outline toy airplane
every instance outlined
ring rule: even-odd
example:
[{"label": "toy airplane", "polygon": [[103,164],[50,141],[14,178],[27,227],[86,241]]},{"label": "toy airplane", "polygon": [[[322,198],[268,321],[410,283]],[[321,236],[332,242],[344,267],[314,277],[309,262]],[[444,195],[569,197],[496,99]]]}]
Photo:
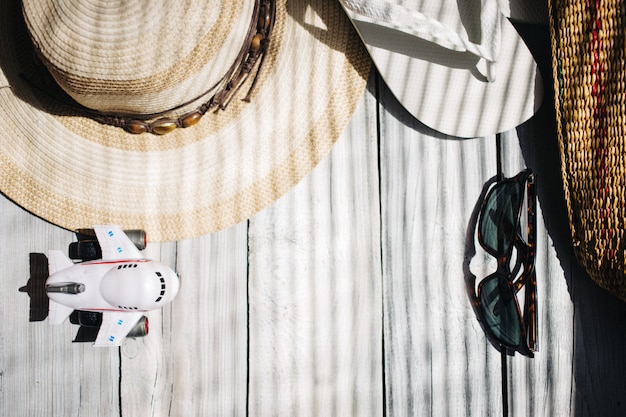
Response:
[{"label": "toy airplane", "polygon": [[[136,245],[121,228],[114,226],[95,226],[93,230],[97,239],[91,253],[101,254],[100,259],[75,263],[60,250],[51,250],[48,254],[48,263],[49,275],[45,283],[45,291],[49,299],[48,319],[51,324],[62,324],[69,316],[73,323],[81,325],[81,329],[99,327],[93,346],[119,346],[127,336],[131,337],[142,336],[148,333],[148,322],[143,313],[160,308],[172,301],[178,292],[180,283],[178,276],[171,268],[160,262],[144,259]],[[90,243],[89,239],[82,242],[80,241],[70,246],[70,255],[77,243]],[[80,331],[76,341],[88,341],[80,336]]]}]

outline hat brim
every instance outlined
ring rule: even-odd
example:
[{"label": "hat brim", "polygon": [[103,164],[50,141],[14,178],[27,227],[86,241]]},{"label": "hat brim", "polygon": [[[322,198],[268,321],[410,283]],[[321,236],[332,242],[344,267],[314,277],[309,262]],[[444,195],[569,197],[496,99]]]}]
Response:
[{"label": "hat brim", "polygon": [[535,61],[524,42],[507,18],[502,18],[501,47],[495,67],[495,81],[488,81],[476,69],[479,58],[468,52],[452,51],[436,44],[361,18],[351,10],[345,8],[387,86],[403,107],[424,125],[447,135],[469,138],[487,136],[512,129],[529,119],[539,108],[543,98],[543,83]]},{"label": "hat brim", "polygon": [[297,183],[326,155],[349,121],[364,90],[371,61],[339,5],[322,1],[277,1],[277,16],[269,52],[250,103],[235,99],[226,110],[204,116],[198,125],[160,137],[147,134],[132,135],[118,128],[101,124],[49,100],[23,78],[23,61],[28,58],[28,41],[17,2],[0,0],[0,123],[2,127],[0,151],[0,192],[34,214],[67,229],[76,229],[98,224],[117,224],[123,227],[145,229],[151,241],[177,240],[207,234],[245,220],[277,199]]}]

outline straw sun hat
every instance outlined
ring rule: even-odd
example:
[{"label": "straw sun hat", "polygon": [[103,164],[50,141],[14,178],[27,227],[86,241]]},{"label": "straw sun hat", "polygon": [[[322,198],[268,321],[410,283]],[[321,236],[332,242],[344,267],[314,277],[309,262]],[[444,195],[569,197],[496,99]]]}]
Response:
[{"label": "straw sun hat", "polygon": [[0,0],[0,192],[27,210],[62,227],[73,229],[99,224],[118,224],[126,228],[144,228],[152,241],[174,240],[206,234],[242,221],[285,194],[325,156],[348,123],[364,88],[371,61],[338,2],[322,0],[244,0],[234,1],[202,0],[23,0],[22,9],[17,1]]}]

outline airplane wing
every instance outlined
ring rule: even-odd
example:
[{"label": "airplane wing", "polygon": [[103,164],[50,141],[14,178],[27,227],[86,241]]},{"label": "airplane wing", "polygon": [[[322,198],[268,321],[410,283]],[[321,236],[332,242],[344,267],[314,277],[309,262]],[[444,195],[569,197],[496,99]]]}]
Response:
[{"label": "airplane wing", "polygon": [[48,250],[48,272],[50,276],[57,272],[74,266],[74,264],[62,251],[58,250]]},{"label": "airplane wing", "polygon": [[52,300],[49,300],[49,307],[48,320],[50,324],[57,325],[63,323],[70,315],[74,310],[74,308],[70,307],[57,303]]},{"label": "airplane wing", "polygon": [[127,236],[119,226],[93,226],[100,246],[102,251],[102,259],[106,260],[127,259],[142,259],[143,257],[135,245]]},{"label": "airplane wing", "polygon": [[102,315],[102,322],[94,346],[99,347],[120,346],[127,335],[144,314],[141,312],[104,312]]}]

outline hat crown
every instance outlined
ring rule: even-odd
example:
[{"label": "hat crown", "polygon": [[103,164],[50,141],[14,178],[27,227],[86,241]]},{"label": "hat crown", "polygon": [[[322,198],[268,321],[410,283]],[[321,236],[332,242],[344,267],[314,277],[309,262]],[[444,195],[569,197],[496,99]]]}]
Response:
[{"label": "hat crown", "polygon": [[26,23],[38,54],[58,84],[75,100],[86,107],[103,112],[134,114],[147,114],[162,113],[193,101],[214,87],[235,61],[245,41],[254,10],[254,1],[127,0],[123,1],[93,0],[23,0],[23,11]]}]

